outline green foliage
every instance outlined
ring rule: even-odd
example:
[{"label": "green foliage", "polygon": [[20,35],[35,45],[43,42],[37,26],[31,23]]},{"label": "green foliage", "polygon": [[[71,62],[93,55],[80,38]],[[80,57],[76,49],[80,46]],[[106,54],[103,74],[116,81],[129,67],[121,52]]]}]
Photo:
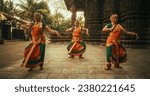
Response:
[{"label": "green foliage", "polygon": [[63,20],[57,27],[58,31],[65,33],[65,30],[71,27],[70,20],[69,19],[67,20]]},{"label": "green foliage", "polygon": [[[51,22],[50,27],[54,29],[60,31],[58,32],[64,33],[66,29],[67,29],[72,26],[70,26],[71,24],[70,23],[70,19],[65,20],[63,16],[59,13],[60,14],[54,14],[56,15],[52,16],[52,24]],[[59,15],[60,15],[60,16],[59,17]],[[62,17],[61,18],[61,16],[62,16]]]},{"label": "green foliage", "polygon": [[[18,4],[17,4],[21,9],[21,10],[20,14],[17,15],[20,15],[22,17],[21,15],[25,15],[23,17],[27,19],[33,20],[33,15],[35,12],[39,12],[43,14],[46,19],[49,20],[48,17],[49,14],[50,16],[50,11],[47,3],[42,0],[43,1],[37,0],[21,0],[20,2],[22,3]],[[50,22],[52,21],[47,21]]]},{"label": "green foliage", "polygon": [[8,14],[12,13],[13,9],[14,9],[14,5],[12,1],[8,0],[9,1],[5,1],[3,5],[3,11],[6,13],[10,13]]},{"label": "green foliage", "polygon": [[[59,31],[60,32],[65,32],[65,30],[71,27],[71,15],[70,18],[66,19],[64,15],[61,12],[61,10],[68,12],[69,12],[66,8],[66,6],[64,2],[64,0],[48,0],[46,3],[45,0],[20,0],[20,3],[19,3],[15,5],[13,3],[11,0],[7,0],[9,1],[4,2],[4,12],[8,13],[8,14],[12,15],[12,14],[17,16],[21,18],[22,19],[26,20],[30,20],[33,21],[33,14],[36,12],[38,12],[42,13],[44,20],[43,18],[43,22],[49,26],[50,27],[54,29]],[[55,11],[53,15],[52,16],[51,11],[49,7],[48,2],[50,2],[54,7]],[[77,19],[80,21],[81,25],[84,25],[83,16],[79,16]]]}]

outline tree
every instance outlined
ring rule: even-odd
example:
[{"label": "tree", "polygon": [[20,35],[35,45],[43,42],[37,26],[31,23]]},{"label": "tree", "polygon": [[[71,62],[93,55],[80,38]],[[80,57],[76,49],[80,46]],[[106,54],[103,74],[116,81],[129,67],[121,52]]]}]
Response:
[{"label": "tree", "polygon": [[50,5],[51,3],[50,8],[53,8],[54,10],[53,15],[51,15],[52,17],[52,27],[55,29],[60,31],[61,32],[65,32],[66,29],[70,27],[70,20],[68,19],[66,20],[65,16],[61,13],[66,11],[67,13],[67,11],[64,0],[49,0]]},{"label": "tree", "polygon": [[12,1],[8,0],[4,2],[3,6],[3,10],[4,12],[9,14],[13,12],[11,11],[14,11],[14,5]]},{"label": "tree", "polygon": [[55,14],[60,13],[60,10],[66,10],[66,9],[65,5],[64,0],[49,0],[50,4],[54,7],[55,11]]},{"label": "tree", "polygon": [[19,14],[18,15],[27,19],[33,20],[33,15],[35,12],[39,12],[43,14],[43,15],[46,20],[45,20],[47,24],[47,22],[50,23],[51,21],[48,15],[50,15],[50,11],[47,3],[42,0],[21,0],[20,2],[22,3],[16,5],[19,6],[21,9]]},{"label": "tree", "polygon": [[33,7],[35,4],[35,0],[21,0],[20,2],[22,3],[16,5],[19,6],[21,9],[19,13],[17,15],[21,16],[21,17],[33,19],[31,18],[33,15],[34,11]]}]

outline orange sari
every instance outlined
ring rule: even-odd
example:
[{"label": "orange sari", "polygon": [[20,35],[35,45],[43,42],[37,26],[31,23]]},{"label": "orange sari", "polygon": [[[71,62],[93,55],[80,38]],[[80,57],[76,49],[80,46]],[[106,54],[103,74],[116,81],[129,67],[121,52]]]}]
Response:
[{"label": "orange sari", "polygon": [[122,30],[119,24],[117,24],[114,29],[109,35],[106,42],[106,46],[109,46],[119,44],[119,40]]},{"label": "orange sari", "polygon": [[116,63],[118,64],[126,61],[126,58],[127,56],[125,48],[121,45],[119,40],[122,30],[122,28],[120,24],[117,24],[113,30],[112,33],[111,31],[107,39],[106,44],[107,59],[107,62],[111,62]]},{"label": "orange sari", "polygon": [[[86,46],[85,43],[83,41],[81,36],[82,27],[75,28],[75,30],[74,30],[72,35],[73,35],[72,41],[68,44],[67,49],[69,51],[72,48],[71,52],[70,53],[68,53],[69,55],[73,55],[73,56],[79,56],[79,55],[82,55],[85,52]],[[75,45],[74,44],[75,44]],[[72,48],[73,47],[73,48]]]},{"label": "orange sari", "polygon": [[[23,67],[30,68],[34,68],[38,66],[43,66],[45,51],[45,40],[46,42],[44,35],[43,36],[43,31],[42,27],[37,26],[33,26],[32,29],[32,34],[31,32],[32,38],[32,42],[39,42],[39,43],[35,45],[35,44],[32,43],[28,45],[25,49],[24,54],[24,60],[21,66]],[[32,51],[31,53],[31,49],[33,49]],[[26,64],[24,63],[26,60]],[[28,57],[28,61],[27,59]]]}]

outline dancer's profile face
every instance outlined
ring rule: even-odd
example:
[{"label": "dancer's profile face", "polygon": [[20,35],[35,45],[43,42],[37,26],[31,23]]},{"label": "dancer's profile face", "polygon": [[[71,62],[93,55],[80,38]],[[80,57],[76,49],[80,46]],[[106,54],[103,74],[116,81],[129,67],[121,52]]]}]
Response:
[{"label": "dancer's profile face", "polygon": [[112,22],[116,24],[118,21],[118,15],[112,15],[110,19],[111,21]]},{"label": "dancer's profile face", "polygon": [[118,19],[117,17],[114,17],[112,20],[113,23],[117,23]]},{"label": "dancer's profile face", "polygon": [[36,22],[40,22],[42,19],[42,18],[41,14],[37,13],[34,14],[34,19]]},{"label": "dancer's profile face", "polygon": [[78,26],[79,24],[78,20],[77,22],[76,20],[74,23],[75,26]]}]

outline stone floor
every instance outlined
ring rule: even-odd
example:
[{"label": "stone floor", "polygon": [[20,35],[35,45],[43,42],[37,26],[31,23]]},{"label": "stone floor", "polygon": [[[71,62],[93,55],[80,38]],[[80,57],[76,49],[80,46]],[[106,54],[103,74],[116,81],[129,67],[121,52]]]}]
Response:
[{"label": "stone floor", "polygon": [[26,41],[5,41],[5,45],[0,45],[0,78],[5,79],[57,79],[150,79],[150,59],[148,59],[150,55],[150,49],[127,49],[128,57],[128,61],[120,66],[124,67],[121,69],[117,69],[113,67],[112,66],[112,70],[108,71],[104,71],[105,59],[105,47],[100,45],[96,45],[88,44],[87,42],[87,49],[83,56],[85,57],[82,59],[77,58],[79,57],[71,58],[67,58],[69,57],[67,53],[66,47],[68,43],[49,43],[46,45],[46,49],[45,62],[44,70],[40,71],[39,67],[30,72],[28,72],[26,68],[20,67],[21,64],[23,59],[23,54],[24,48],[30,43]]}]

